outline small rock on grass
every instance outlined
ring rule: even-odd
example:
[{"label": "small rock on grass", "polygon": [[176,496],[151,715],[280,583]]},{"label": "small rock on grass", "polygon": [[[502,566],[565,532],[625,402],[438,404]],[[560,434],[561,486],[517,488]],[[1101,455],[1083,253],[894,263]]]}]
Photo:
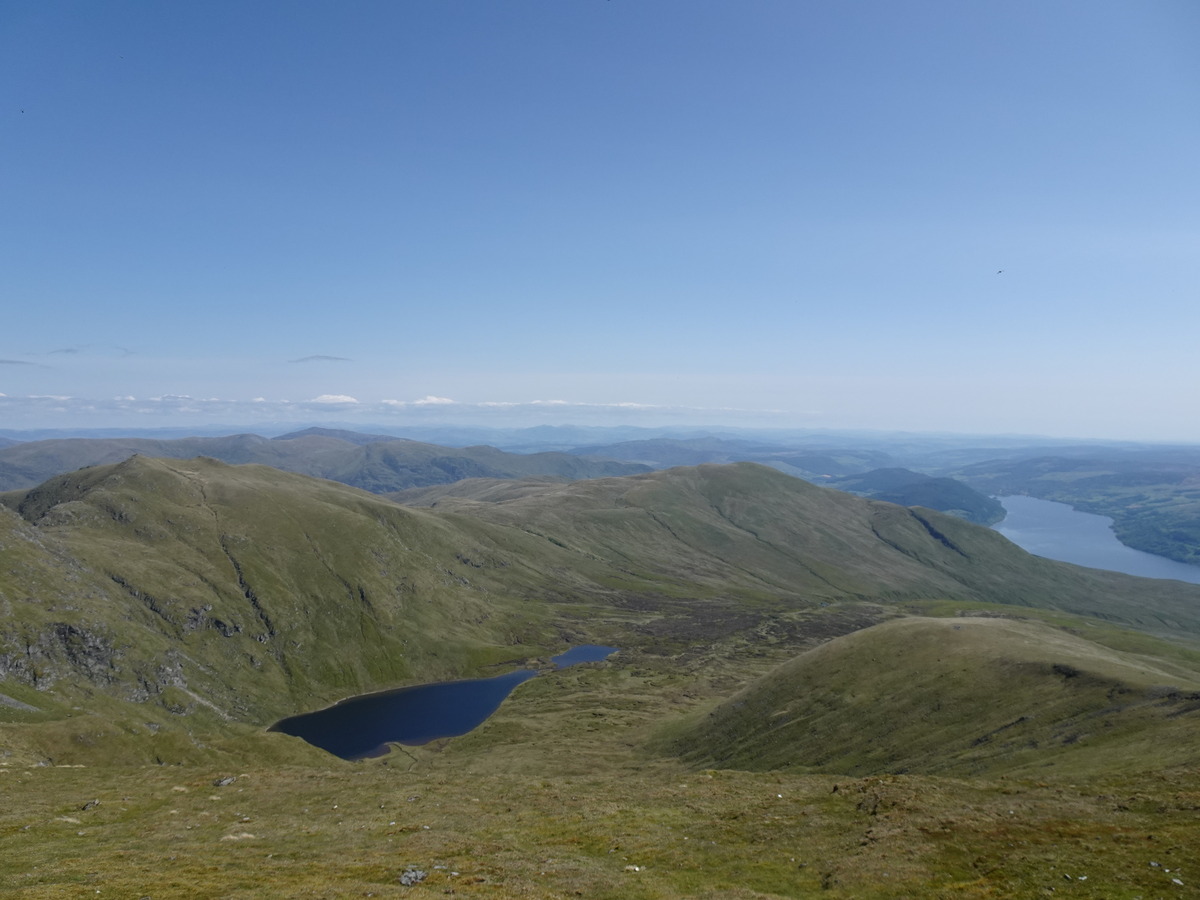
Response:
[{"label": "small rock on grass", "polygon": [[428,876],[425,871],[410,867],[403,872],[399,879],[401,885],[410,886],[420,883]]}]

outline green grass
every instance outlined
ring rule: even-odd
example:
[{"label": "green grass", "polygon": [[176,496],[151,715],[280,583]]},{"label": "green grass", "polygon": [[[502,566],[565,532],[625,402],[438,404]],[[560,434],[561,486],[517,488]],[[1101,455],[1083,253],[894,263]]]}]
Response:
[{"label": "green grass", "polygon": [[766,770],[783,768],[857,774],[900,772],[957,775],[1041,771],[1053,768],[1090,773],[1200,765],[1200,668],[1193,659],[1180,659],[1169,646],[1162,655],[1114,650],[1070,630],[1011,618],[927,618],[907,617],[835,639],[788,662],[712,709],[663,727],[659,745],[699,764]]},{"label": "green grass", "polygon": [[[13,897],[151,896],[157,898],[410,896],[444,893],[481,897],[833,897],[1041,897],[1050,892],[1099,898],[1187,896],[1194,887],[1196,850],[1194,771],[1113,785],[1080,786],[1061,781],[968,781],[907,776],[868,778],[688,771],[663,765],[592,775],[461,774],[452,769],[413,773],[377,763],[321,767],[292,767],[2,770],[6,803],[0,813],[0,890]],[[419,889],[403,889],[397,880],[409,865],[429,873]],[[232,774],[237,780],[221,788],[213,783]]]},{"label": "green grass", "polygon": [[[21,897],[280,897],[411,896],[448,891],[482,897],[1042,897],[1052,888],[1085,897],[1170,897],[1200,851],[1195,826],[1200,668],[1200,589],[1102,575],[1030,557],[993,533],[949,517],[864,501],[750,465],[699,468],[502,493],[491,502],[456,501],[439,510],[410,510],[350,488],[257,467],[141,459],[54,480],[34,493],[6,495],[0,511],[0,693],[34,710],[0,702],[0,893]],[[275,720],[361,691],[537,664],[572,643],[620,646],[610,661],[547,672],[519,687],[492,718],[471,734],[351,765],[265,727]],[[408,864],[430,873],[417,889],[397,882]]]}]

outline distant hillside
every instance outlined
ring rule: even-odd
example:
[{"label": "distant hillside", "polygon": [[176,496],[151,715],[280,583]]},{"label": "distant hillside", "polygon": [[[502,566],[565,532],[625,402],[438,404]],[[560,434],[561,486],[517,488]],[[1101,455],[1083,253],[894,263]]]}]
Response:
[{"label": "distant hillside", "polygon": [[312,429],[270,440],[254,434],[162,440],[140,438],[62,439],[24,442],[0,449],[0,490],[25,489],[53,476],[89,466],[121,461],[137,454],[162,458],[186,459],[203,456],[234,464],[259,463],[287,471],[334,480],[377,493],[450,482],[469,477],[512,478],[542,476],[571,479],[629,474],[648,470],[646,466],[611,461],[586,459],[563,453],[514,454],[488,447],[450,448],[402,439],[324,429]]},{"label": "distant hillside", "polygon": [[710,437],[685,438],[658,438],[576,447],[569,451],[574,454],[637,462],[659,468],[747,460],[750,456],[758,457],[775,452],[791,452],[789,448],[769,445],[760,442]]},{"label": "distant hillside", "polygon": [[272,439],[281,441],[314,436],[336,438],[356,445],[399,440],[395,435],[370,434],[341,429],[317,427],[310,427],[278,436]]},{"label": "distant hillside", "polygon": [[813,447],[798,449],[793,446],[771,444],[758,441],[706,437],[687,439],[649,439],[573,448],[570,453],[639,463],[656,468],[750,461],[762,463],[802,477],[821,477],[859,472],[886,464],[889,460],[888,455],[878,450]]},{"label": "distant hillside", "polygon": [[980,524],[992,524],[1003,519],[1005,515],[1004,506],[997,501],[952,478],[929,476],[901,468],[884,468],[861,474],[832,479],[827,483],[833,487],[875,499],[907,506],[920,506],[949,513]]},{"label": "distant hillside", "polygon": [[668,728],[664,745],[697,764],[755,770],[785,769],[860,774],[880,772],[967,775],[1067,765],[1079,774],[1094,766],[1106,771],[1200,764],[1200,748],[1193,742],[1200,705],[1200,655],[1178,657],[1167,644],[1157,648],[1161,656],[1124,652],[1049,625],[998,618],[910,618],[885,623],[836,639],[802,655],[760,679],[692,723]]},{"label": "distant hillside", "polygon": [[807,602],[841,598],[956,597],[1092,615],[1152,630],[1195,629],[1200,623],[1200,587],[1080,568],[1032,556],[995,532],[956,517],[868,500],[792,478],[760,464],[741,463],[677,468],[645,475],[531,487],[499,502],[447,498],[436,507],[445,517],[463,516],[517,528],[574,551],[581,567],[591,559],[616,560],[627,575],[622,581],[669,576],[683,583],[704,584],[717,572],[724,590],[735,584],[766,595],[802,598]]}]

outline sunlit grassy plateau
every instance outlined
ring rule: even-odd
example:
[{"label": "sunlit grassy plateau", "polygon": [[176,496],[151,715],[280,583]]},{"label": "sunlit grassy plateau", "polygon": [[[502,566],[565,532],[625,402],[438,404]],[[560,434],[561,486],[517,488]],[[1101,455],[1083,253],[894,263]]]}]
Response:
[{"label": "sunlit grassy plateau", "polygon": [[[991,531],[943,515],[850,497],[747,463],[569,483],[480,488],[427,509],[406,508],[352,488],[263,467],[140,458],[54,478],[38,488],[0,496],[0,893],[18,897],[317,897],[462,895],[484,897],[1195,897],[1200,841],[1200,588],[1086,570],[1029,556]],[[346,763],[265,726],[356,693],[410,683],[502,672],[521,664],[546,667],[472,734]],[[569,645],[591,642],[621,647],[608,661],[553,671],[546,660]]]}]

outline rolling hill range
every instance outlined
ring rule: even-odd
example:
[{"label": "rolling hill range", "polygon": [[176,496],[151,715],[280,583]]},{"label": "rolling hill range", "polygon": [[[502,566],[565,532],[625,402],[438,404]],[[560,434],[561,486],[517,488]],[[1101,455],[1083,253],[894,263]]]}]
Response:
[{"label": "rolling hill range", "polygon": [[[1200,634],[1200,588],[1082,569],[1029,556],[995,533],[946,516],[861,499],[811,485],[755,464],[709,466],[540,487],[499,502],[447,501],[434,510],[408,509],[351,488],[258,466],[231,466],[209,459],[177,461],[140,457],[59,476],[30,491],[4,493],[5,600],[0,675],[31,690],[101,690],[114,698],[168,708],[202,706],[225,721],[262,724],[318,701],[404,682],[449,676],[521,654],[517,646],[550,646],[557,634],[570,633],[682,652],[697,641],[730,641],[768,626],[783,635],[776,652],[901,614],[900,604],[940,601],[999,604],[1091,616],[1153,632]],[[853,626],[831,623],[848,609],[856,610]]]},{"label": "rolling hill range", "polygon": [[447,488],[436,508],[444,516],[477,518],[541,535],[585,558],[618,560],[626,578],[642,572],[651,580],[668,574],[689,585],[705,585],[709,574],[720,572],[720,584],[742,584],[757,596],[827,599],[886,600],[951,597],[1081,613],[1152,630],[1194,632],[1197,622],[1196,587],[1174,582],[1152,582],[1120,574],[1072,566],[1029,555],[996,533],[949,515],[862,499],[795,479],[754,463],[686,467],[645,475],[559,485],[526,483],[510,487],[496,482],[464,482]]},{"label": "rolling hill range", "polygon": [[0,490],[28,489],[53,476],[89,466],[118,462],[136,454],[163,458],[184,459],[205,456],[234,464],[258,463],[288,471],[337,481],[377,493],[452,482],[467,477],[519,478],[533,476],[551,477],[565,480],[637,473],[649,467],[555,452],[527,454],[509,453],[490,447],[451,448],[402,439],[324,429],[310,429],[271,439],[252,434],[162,440],[146,438],[73,438],[23,442],[0,448]]},{"label": "rolling hill range", "polygon": [[[756,464],[708,465],[570,482],[484,481],[429,508],[406,507],[360,489],[262,465],[134,457],[0,494],[0,772],[9,802],[0,816],[0,887],[36,897],[101,888],[123,896],[244,896],[393,892],[406,863],[423,866],[430,887],[483,896],[927,896],[1040,895],[1086,859],[1093,884],[1119,883],[1146,894],[1160,884],[1139,843],[1112,834],[1155,833],[1160,857],[1175,865],[1194,850],[1194,773],[1200,737],[1200,587],[1087,570],[1030,556],[992,531],[930,510],[905,508],[822,488]],[[524,685],[472,734],[351,765],[265,726],[366,690],[536,666],[567,645],[593,642],[622,648],[610,661],[541,675]],[[997,856],[996,838],[1023,842],[1021,855]],[[1038,784],[960,779],[1039,778]]]},{"label": "rolling hill range", "polygon": [[569,451],[575,454],[637,463],[656,468],[664,468],[712,463],[757,462],[803,477],[824,477],[862,472],[889,463],[889,457],[885,452],[872,448],[850,448],[819,445],[799,447],[753,440],[709,436],[690,438],[656,438],[577,447]]},{"label": "rolling hill range", "polygon": [[[1079,509],[1113,517],[1117,537],[1129,546],[1184,562],[1193,562],[1198,540],[1196,478],[1200,478],[1195,448],[1155,448],[1123,445],[1074,447],[1052,445],[969,447],[899,435],[882,438],[848,434],[838,436],[790,435],[783,439],[721,435],[653,438],[571,446],[590,432],[531,429],[518,436],[497,430],[495,439],[518,440],[520,453],[489,446],[449,447],[386,435],[313,427],[268,439],[254,434],[180,438],[86,437],[0,442],[0,490],[27,489],[52,476],[87,466],[117,462],[134,454],[182,459],[203,455],[234,464],[256,463],[345,483],[410,504],[425,505],[446,494],[446,486],[468,479],[570,480],[614,476],[677,466],[752,461],[818,483],[903,505],[920,505],[989,525],[1002,519],[1002,508],[987,495],[1020,493],[1069,503]],[[447,431],[447,438],[489,434]],[[1049,446],[1060,455],[1045,456]]]}]

